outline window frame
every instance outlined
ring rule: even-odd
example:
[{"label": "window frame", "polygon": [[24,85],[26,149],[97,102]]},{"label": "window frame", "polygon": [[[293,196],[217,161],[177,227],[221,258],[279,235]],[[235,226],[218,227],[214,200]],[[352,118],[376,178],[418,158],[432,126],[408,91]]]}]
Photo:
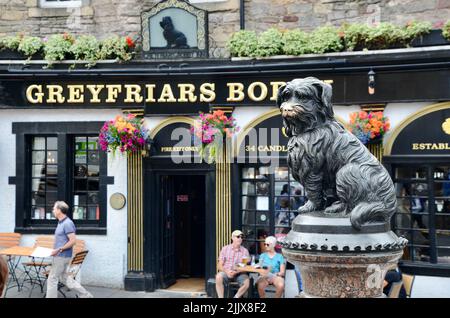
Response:
[{"label": "window frame", "polygon": [[[238,224],[240,229],[245,233],[244,228],[251,228],[254,230],[258,228],[269,228],[269,235],[276,235],[275,231],[279,228],[284,228],[276,225],[275,210],[275,198],[283,196],[275,193],[275,182],[287,182],[290,186],[292,182],[296,182],[292,177],[292,180],[289,176],[290,169],[285,161],[280,161],[277,167],[288,167],[288,178],[286,181],[276,180],[275,171],[268,174],[268,178],[266,180],[254,178],[242,178],[243,170],[247,168],[253,168],[270,167],[270,165],[258,163],[250,164],[245,164],[239,165],[238,172],[239,177],[238,210]],[[258,212],[263,212],[263,210],[251,209],[244,209],[242,199],[244,197],[258,197],[255,190],[255,195],[242,194],[242,184],[245,182],[254,182],[256,187],[256,182],[268,182],[270,187],[268,195],[269,199],[269,208],[267,211],[269,219],[267,225],[259,224],[256,219]],[[243,211],[251,212],[255,214],[255,223],[243,223]],[[256,249],[255,253],[259,255],[263,251],[259,251],[258,243],[263,242],[257,238],[257,233],[255,233],[255,239],[248,240],[244,237],[244,242],[249,242],[251,244],[256,243]],[[294,209],[290,209],[288,213],[294,213]],[[289,195],[288,198],[290,199],[296,196]],[[287,227],[290,231],[290,226]],[[305,195],[302,196],[306,199]]]},{"label": "window frame", "polygon": [[[73,201],[71,189],[73,164],[72,158],[74,154],[73,145],[74,136],[97,136],[104,122],[52,122],[20,123],[14,122],[13,126],[13,134],[16,134],[16,177],[10,177],[10,184],[16,184],[16,211],[15,232],[22,233],[53,234],[56,224],[56,220],[31,220],[31,137],[40,136],[56,135],[58,139],[58,199],[66,201],[69,205],[68,217],[73,218]],[[107,177],[107,156],[105,152],[99,151],[99,195],[100,219],[94,221],[74,220],[79,234],[95,234],[106,235],[107,219],[107,184],[114,184],[114,177]]]},{"label": "window frame", "polygon": [[39,3],[39,7],[42,8],[77,8],[82,7],[84,1],[80,0],[71,0],[65,1],[57,0],[53,1],[45,0],[40,0]]}]

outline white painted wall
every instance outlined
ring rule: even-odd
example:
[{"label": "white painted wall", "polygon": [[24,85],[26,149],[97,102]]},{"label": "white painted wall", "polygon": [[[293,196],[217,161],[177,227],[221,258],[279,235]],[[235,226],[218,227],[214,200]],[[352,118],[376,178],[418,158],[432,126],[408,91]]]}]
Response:
[{"label": "white painted wall", "polygon": [[[109,287],[122,288],[124,276],[126,272],[127,238],[127,206],[118,211],[111,208],[109,204],[109,198],[114,192],[119,192],[127,196],[127,164],[126,157],[116,154],[115,159],[108,155],[108,175],[114,177],[114,185],[108,185],[107,224],[107,235],[78,235],[78,238],[86,241],[86,247],[90,250],[82,269],[81,282],[85,284]],[[121,110],[0,110],[0,161],[0,232],[13,232],[15,225],[15,185],[8,185],[8,177],[16,175],[15,169],[16,153],[15,135],[12,134],[12,122],[53,122],[76,121],[84,122],[91,121],[104,121],[113,119]],[[23,235],[21,244],[25,246],[33,246],[35,235]]]}]

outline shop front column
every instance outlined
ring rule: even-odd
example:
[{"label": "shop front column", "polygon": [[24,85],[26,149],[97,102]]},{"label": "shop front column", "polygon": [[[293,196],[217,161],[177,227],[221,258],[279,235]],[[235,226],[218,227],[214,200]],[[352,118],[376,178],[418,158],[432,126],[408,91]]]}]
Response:
[{"label": "shop front column", "polygon": [[143,168],[142,155],[141,151],[128,155],[127,167],[128,185],[128,196],[127,215],[128,213],[127,224],[128,241],[127,248],[127,269],[128,273],[125,278],[125,290],[145,290],[144,264],[143,249],[144,238],[143,227]]},{"label": "shop front column", "polygon": [[219,157],[216,163],[216,261],[223,246],[230,244],[230,236],[232,231],[231,226],[231,208],[232,204],[231,197],[231,167],[227,149],[229,147],[224,147],[224,149],[219,155]]}]

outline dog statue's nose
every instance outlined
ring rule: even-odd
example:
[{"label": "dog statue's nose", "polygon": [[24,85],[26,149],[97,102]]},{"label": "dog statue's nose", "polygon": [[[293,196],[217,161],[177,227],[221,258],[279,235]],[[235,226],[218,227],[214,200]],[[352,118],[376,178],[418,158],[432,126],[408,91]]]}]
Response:
[{"label": "dog statue's nose", "polygon": [[293,111],[294,109],[291,104],[285,102],[281,104],[280,109],[282,113],[287,113]]}]

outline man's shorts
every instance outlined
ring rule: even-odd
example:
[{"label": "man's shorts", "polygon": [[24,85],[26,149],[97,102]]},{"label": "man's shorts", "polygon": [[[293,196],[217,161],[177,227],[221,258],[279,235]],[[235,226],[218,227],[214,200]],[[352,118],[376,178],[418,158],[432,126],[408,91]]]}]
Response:
[{"label": "man's shorts", "polygon": [[244,284],[245,280],[249,279],[249,277],[247,274],[243,273],[238,274],[232,278],[229,278],[225,272],[220,272],[223,278],[224,285],[228,285],[230,281],[231,282],[237,281],[240,287],[241,286]]}]

